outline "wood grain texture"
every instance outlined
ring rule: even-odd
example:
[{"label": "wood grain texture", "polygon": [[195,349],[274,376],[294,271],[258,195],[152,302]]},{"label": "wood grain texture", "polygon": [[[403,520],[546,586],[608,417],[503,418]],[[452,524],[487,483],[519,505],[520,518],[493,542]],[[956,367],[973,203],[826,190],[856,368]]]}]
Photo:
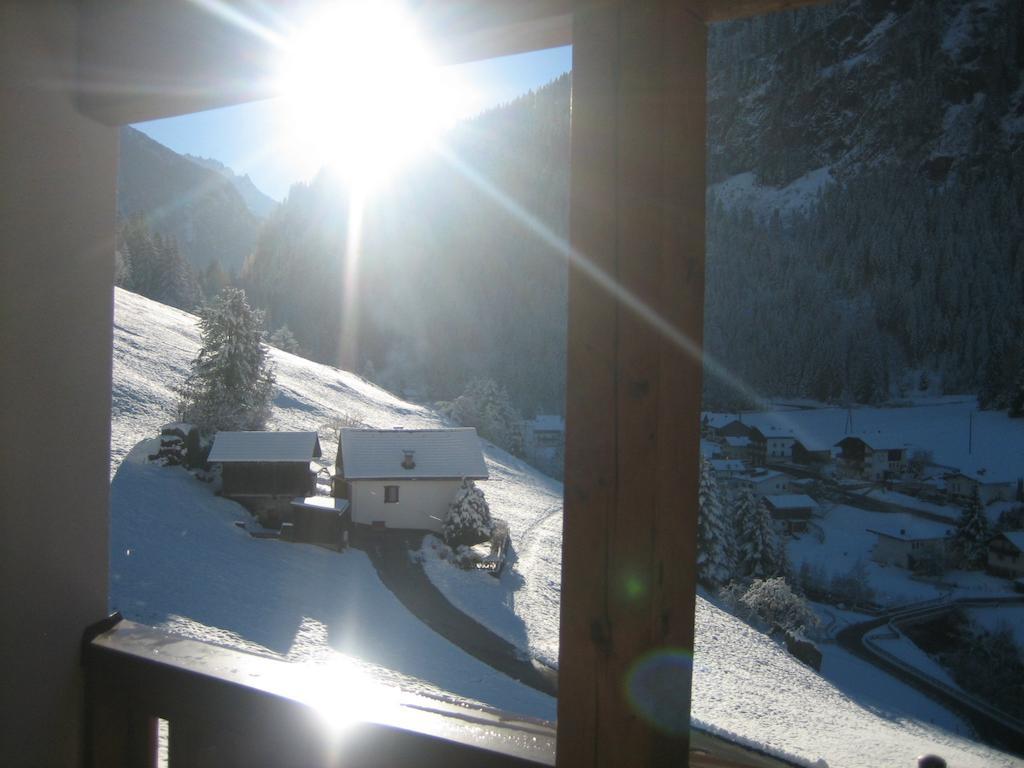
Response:
[{"label": "wood grain texture", "polygon": [[[558,754],[558,765],[684,765],[687,759],[690,676],[685,654],[692,650],[695,589],[695,550],[704,269],[706,25],[684,7],[666,0],[647,0],[577,13],[574,29],[571,240],[575,251],[615,281],[616,288],[601,284],[587,268],[570,270],[566,461]],[[667,687],[633,685],[647,664]]]}]

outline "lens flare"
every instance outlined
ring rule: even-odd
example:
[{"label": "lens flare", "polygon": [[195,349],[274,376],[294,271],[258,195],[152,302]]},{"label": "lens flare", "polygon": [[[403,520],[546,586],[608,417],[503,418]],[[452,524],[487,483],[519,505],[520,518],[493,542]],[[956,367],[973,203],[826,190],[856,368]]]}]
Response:
[{"label": "lens flare", "polygon": [[626,697],[634,713],[655,728],[670,735],[683,735],[689,731],[689,705],[693,664],[692,654],[684,649],[664,648],[643,656],[634,663],[627,673],[625,684]]}]

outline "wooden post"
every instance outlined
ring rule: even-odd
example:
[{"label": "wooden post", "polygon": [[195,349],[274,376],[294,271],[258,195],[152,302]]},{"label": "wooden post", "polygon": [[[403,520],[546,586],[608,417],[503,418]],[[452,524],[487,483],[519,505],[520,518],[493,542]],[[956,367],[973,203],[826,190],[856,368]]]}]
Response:
[{"label": "wooden post", "polygon": [[570,272],[564,534],[557,758],[559,766],[687,764],[695,592],[695,568],[704,277],[706,30],[703,21],[673,0],[640,0],[576,12],[573,30],[571,240],[574,250],[613,282],[605,284],[594,269],[575,267]]}]

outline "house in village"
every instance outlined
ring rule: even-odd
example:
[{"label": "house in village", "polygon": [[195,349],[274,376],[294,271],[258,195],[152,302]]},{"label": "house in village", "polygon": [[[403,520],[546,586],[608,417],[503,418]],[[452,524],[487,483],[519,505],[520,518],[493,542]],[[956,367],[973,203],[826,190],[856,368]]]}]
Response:
[{"label": "house in village", "polygon": [[737,478],[735,483],[750,487],[755,494],[762,496],[785,493],[789,479],[786,474],[773,470],[759,469]]},{"label": "house in village", "polygon": [[838,452],[830,439],[825,439],[814,436],[804,435],[794,441],[792,448],[792,458],[795,463],[807,465],[826,465],[833,461]]},{"label": "house in village", "polygon": [[976,492],[984,505],[1001,500],[1013,500],[1016,489],[1016,483],[1010,480],[988,476],[984,469],[973,472],[955,472],[945,476],[945,487],[948,494],[955,499],[965,501],[973,497]]},{"label": "house in village", "polygon": [[750,441],[749,454],[752,462],[757,465],[788,462],[792,460],[793,454],[793,449],[796,439],[791,433],[777,433],[769,429],[768,433],[757,427],[751,427],[748,434]]},{"label": "house in village", "polygon": [[276,527],[289,519],[291,502],[296,497],[310,496],[314,494],[316,471],[312,465],[313,459],[321,457],[321,449],[316,432],[238,432],[220,431],[215,437],[208,461],[221,466],[222,495],[239,502],[257,516],[264,525]]},{"label": "house in village", "polygon": [[809,522],[814,514],[818,511],[819,507],[814,499],[804,494],[769,494],[764,497],[765,501],[773,520],[780,522],[784,527],[787,533],[799,533],[807,530]]},{"label": "house in village", "polygon": [[349,500],[351,519],[354,524],[378,528],[425,530],[440,533],[449,506],[463,479],[486,480],[488,475],[480,441],[474,428],[408,430],[404,429],[387,430],[343,428],[340,435],[334,482],[334,497]]},{"label": "house in village", "polygon": [[722,439],[722,454],[726,459],[748,460],[751,448],[751,441],[749,437],[743,436],[727,436]]},{"label": "house in village", "polygon": [[1012,579],[1024,578],[1024,531],[1007,531],[997,535],[989,542],[987,558],[987,570],[992,574]]},{"label": "house in village", "polygon": [[918,570],[926,558],[946,555],[952,540],[953,531],[944,524],[921,520],[904,515],[893,515],[893,522],[883,527],[865,529],[878,537],[871,556],[873,561],[887,565],[893,565],[913,571]]},{"label": "house in village", "polygon": [[879,481],[902,476],[907,472],[912,447],[907,445],[897,446],[873,445],[858,437],[850,436],[842,439],[836,445],[840,450],[840,463],[853,473],[874,481]]},{"label": "house in village", "polygon": [[525,455],[529,462],[543,471],[560,477],[564,457],[565,435],[565,421],[563,416],[552,414],[540,414],[534,418],[524,422],[523,446]]},{"label": "house in village", "polygon": [[741,461],[733,459],[712,459],[708,462],[715,473],[716,478],[719,482],[732,483],[743,475],[746,471],[746,465]]}]

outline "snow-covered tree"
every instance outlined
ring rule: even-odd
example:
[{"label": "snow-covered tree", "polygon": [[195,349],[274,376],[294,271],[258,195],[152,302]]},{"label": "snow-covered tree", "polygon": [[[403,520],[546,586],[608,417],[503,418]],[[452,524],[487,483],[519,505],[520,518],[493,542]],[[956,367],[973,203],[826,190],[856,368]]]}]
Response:
[{"label": "snow-covered tree", "polygon": [[756,616],[770,628],[776,627],[791,632],[801,632],[814,629],[819,625],[819,620],[804,598],[794,592],[782,576],[777,576],[763,579],[756,578],[745,588],[735,585],[725,593],[726,599],[749,616]]},{"label": "snow-covered tree", "polygon": [[198,356],[192,361],[190,374],[180,389],[179,415],[181,419],[197,425],[206,434],[222,430],[258,430],[263,428],[269,415],[275,380],[262,343],[262,314],[249,307],[243,290],[235,288],[225,288],[213,303],[201,311],[199,324],[202,345]]},{"label": "snow-covered tree", "polygon": [[990,536],[988,521],[976,487],[974,493],[961,513],[954,536],[955,544],[965,566],[969,568],[979,568],[984,566],[987,558],[987,547]]},{"label": "snow-covered tree", "polygon": [[777,575],[782,572],[781,544],[773,526],[770,514],[762,499],[756,497],[752,489],[747,487],[740,492],[735,514],[737,559],[737,567],[738,575],[745,578],[766,578]]},{"label": "snow-covered tree", "polygon": [[731,545],[730,522],[726,517],[726,508],[723,504],[713,469],[708,461],[702,456],[700,460],[700,472],[698,501],[699,507],[697,553],[698,579],[711,588],[727,583],[732,575],[733,563],[730,555]]},{"label": "snow-covered tree", "polygon": [[488,504],[483,493],[472,480],[464,478],[449,507],[443,526],[443,533],[446,543],[452,546],[477,544],[491,536],[493,532],[493,525]]},{"label": "snow-covered tree", "polygon": [[483,437],[514,454],[521,455],[523,450],[522,433],[522,418],[512,405],[506,389],[491,379],[475,379],[468,384],[463,394],[450,403],[442,406],[442,410],[453,419],[462,425],[475,427]]},{"label": "snow-covered tree", "polygon": [[267,340],[269,344],[283,351],[295,354],[301,354],[301,350],[297,341],[288,326],[285,324],[272,333]]}]

